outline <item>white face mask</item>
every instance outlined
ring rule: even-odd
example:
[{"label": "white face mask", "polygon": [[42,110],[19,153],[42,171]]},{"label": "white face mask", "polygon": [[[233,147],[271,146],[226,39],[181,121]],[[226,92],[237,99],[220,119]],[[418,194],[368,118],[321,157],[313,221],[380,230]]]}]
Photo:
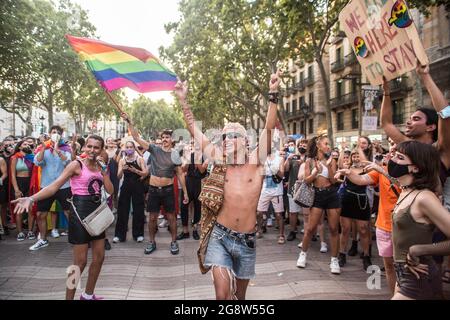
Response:
[{"label": "white face mask", "polygon": [[58,143],[61,137],[59,134],[56,133],[51,135],[51,139],[54,143]]}]

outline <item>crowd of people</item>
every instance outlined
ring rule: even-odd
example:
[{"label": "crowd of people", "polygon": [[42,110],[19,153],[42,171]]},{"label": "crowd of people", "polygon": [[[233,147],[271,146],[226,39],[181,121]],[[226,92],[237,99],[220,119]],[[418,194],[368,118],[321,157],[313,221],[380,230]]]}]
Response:
[{"label": "crowd of people", "polygon": [[[320,240],[320,253],[330,252],[330,272],[335,275],[345,271],[347,260],[361,252],[361,270],[367,270],[372,264],[372,242],[383,261],[386,277],[393,299],[434,299],[442,297],[442,281],[449,281],[450,261],[444,262],[444,257],[450,255],[450,179],[450,141],[449,118],[443,117],[441,111],[450,106],[429,75],[427,67],[419,67],[418,72],[432,99],[435,110],[420,107],[407,121],[405,133],[393,125],[389,86],[385,82],[380,122],[388,137],[387,143],[372,141],[366,136],[359,137],[356,144],[331,148],[328,136],[274,142],[271,138],[277,119],[279,74],[274,74],[269,82],[269,106],[265,127],[259,138],[259,145],[250,151],[247,132],[239,123],[228,123],[222,131],[220,143],[211,142],[195,125],[194,116],[187,101],[188,83],[178,83],[175,92],[180,102],[187,128],[193,138],[186,143],[172,141],[172,130],[164,130],[156,140],[147,141],[142,138],[128,114],[122,114],[130,129],[131,137],[116,139],[91,135],[84,139],[75,135],[66,141],[61,127],[53,126],[48,135],[42,135],[39,139],[7,137],[1,144],[0,171],[1,234],[8,235],[11,226],[15,224],[17,241],[38,239],[29,249],[34,251],[48,246],[47,234],[56,237],[68,234],[68,240],[73,246],[74,263],[82,271],[86,267],[88,248],[92,248],[92,257],[86,289],[81,299],[100,299],[93,293],[107,249],[112,248],[104,233],[95,237],[89,235],[75,215],[85,217],[106,200],[117,215],[112,243],[127,242],[128,219],[132,211],[132,237],[138,244],[144,241],[144,226],[148,225],[149,241],[145,248],[145,255],[155,252],[159,218],[166,218],[172,241],[168,249],[174,255],[179,253],[178,241],[190,237],[191,226],[193,239],[199,240],[198,258],[201,273],[212,272],[217,299],[245,299],[248,283],[255,275],[256,243],[275,222],[278,234],[275,246],[297,240],[300,251],[296,263],[300,269],[307,268],[308,254],[312,241]],[[298,191],[303,185],[311,190],[309,206],[300,199]],[[60,234],[57,220],[66,217],[68,224]],[[73,299],[76,290],[67,288],[66,298]],[[55,201],[59,203],[60,215],[52,211]],[[182,230],[177,229],[177,215],[180,215]]]}]

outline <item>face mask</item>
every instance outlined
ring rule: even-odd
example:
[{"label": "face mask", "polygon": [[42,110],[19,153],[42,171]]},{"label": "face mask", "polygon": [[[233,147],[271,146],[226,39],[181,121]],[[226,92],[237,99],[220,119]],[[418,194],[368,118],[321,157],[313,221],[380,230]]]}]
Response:
[{"label": "face mask", "polygon": [[32,152],[30,147],[24,147],[22,150],[24,153],[29,154]]},{"label": "face mask", "polygon": [[51,135],[51,139],[54,143],[58,143],[61,137],[59,134],[56,133]]},{"label": "face mask", "polygon": [[131,149],[127,149],[126,152],[126,154],[130,156],[134,154],[135,152],[135,150]]},{"label": "face mask", "polygon": [[299,150],[300,154],[302,154],[306,153],[307,149],[306,151],[306,148],[300,147]]},{"label": "face mask", "polygon": [[295,151],[295,147],[291,146],[288,148],[288,150],[290,153],[294,153]]},{"label": "face mask", "polygon": [[331,152],[326,152],[325,154],[324,152],[324,157],[327,159],[329,159],[331,155]]},{"label": "face mask", "polygon": [[399,178],[410,173],[408,167],[410,166],[408,165],[402,165],[395,162],[391,160],[389,160],[388,165],[388,174],[394,178]]}]

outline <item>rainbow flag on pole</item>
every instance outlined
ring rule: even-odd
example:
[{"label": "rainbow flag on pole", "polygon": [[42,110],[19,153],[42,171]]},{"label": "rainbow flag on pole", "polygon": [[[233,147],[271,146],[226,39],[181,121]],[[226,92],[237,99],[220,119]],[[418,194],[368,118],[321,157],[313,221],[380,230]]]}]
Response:
[{"label": "rainbow flag on pole", "polygon": [[78,54],[92,72],[101,86],[108,92],[124,87],[128,87],[141,93],[159,91],[173,91],[177,81],[177,75],[168,69],[153,55],[144,49],[109,44],[99,40],[77,37],[65,35],[72,47]]}]

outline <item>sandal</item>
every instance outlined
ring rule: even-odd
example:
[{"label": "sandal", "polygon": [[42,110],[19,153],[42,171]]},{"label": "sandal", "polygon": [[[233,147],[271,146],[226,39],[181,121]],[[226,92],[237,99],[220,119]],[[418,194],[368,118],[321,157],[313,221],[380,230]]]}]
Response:
[{"label": "sandal", "polygon": [[279,236],[278,240],[278,244],[284,244],[285,243],[285,239],[284,235],[280,235],[282,236]]},{"label": "sandal", "polygon": [[442,282],[446,283],[450,283],[450,269],[446,269],[443,273],[442,278]]}]

